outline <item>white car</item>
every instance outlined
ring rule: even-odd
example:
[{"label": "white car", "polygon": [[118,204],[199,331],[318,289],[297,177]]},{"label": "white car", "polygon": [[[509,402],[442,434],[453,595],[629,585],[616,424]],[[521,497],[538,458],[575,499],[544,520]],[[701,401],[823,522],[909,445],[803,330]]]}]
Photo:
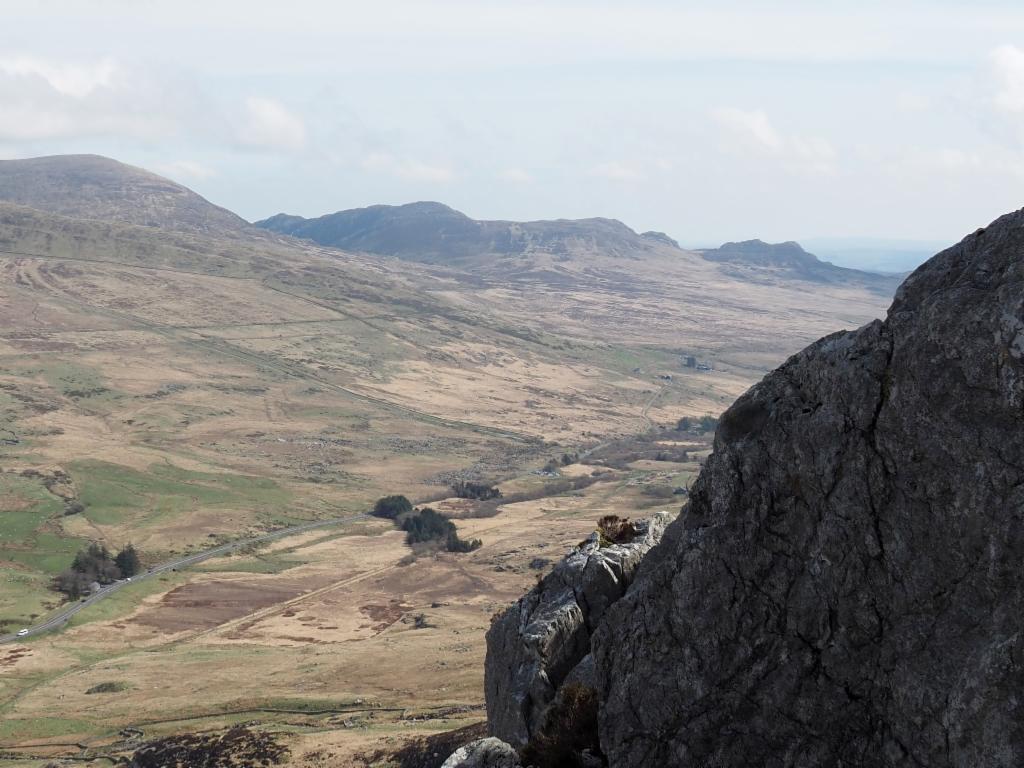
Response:
[{"label": "white car", "polygon": [[17,637],[22,637],[27,635],[29,631],[28,629],[22,629],[17,632]]}]

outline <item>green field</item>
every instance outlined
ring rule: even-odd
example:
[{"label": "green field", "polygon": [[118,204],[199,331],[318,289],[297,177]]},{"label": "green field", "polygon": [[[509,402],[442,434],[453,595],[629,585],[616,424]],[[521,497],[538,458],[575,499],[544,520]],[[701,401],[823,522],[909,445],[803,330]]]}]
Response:
[{"label": "green field", "polygon": [[68,468],[79,490],[79,499],[85,506],[85,517],[98,525],[124,525],[130,522],[133,528],[140,529],[165,523],[181,511],[200,505],[212,507],[253,509],[268,520],[282,520],[281,510],[286,508],[292,500],[292,495],[271,479],[249,476],[191,471],[165,464],[152,464],[147,472],[140,472],[127,467],[95,460],[71,462]]},{"label": "green field", "polygon": [[[292,514],[292,494],[268,478],[190,471],[163,464],[153,464],[147,473],[107,462],[83,460],[66,465],[85,510],[80,515],[94,525],[140,532],[174,522],[178,515],[199,505],[209,509],[248,510],[268,525],[284,525],[309,518]],[[76,553],[88,543],[88,538],[67,534],[64,526],[72,518],[64,516],[65,500],[47,490],[44,478],[0,472],[0,610],[0,628],[27,625],[62,601],[61,596],[50,589],[51,577],[69,567]],[[261,566],[270,572],[285,566]],[[182,542],[193,546],[201,542]]]},{"label": "green field", "polygon": [[40,478],[5,472],[0,474],[0,584],[0,627],[29,624],[35,617],[43,614],[60,599],[49,588],[50,579],[69,565],[84,541],[61,534],[60,523],[64,507],[63,500],[49,492]]}]

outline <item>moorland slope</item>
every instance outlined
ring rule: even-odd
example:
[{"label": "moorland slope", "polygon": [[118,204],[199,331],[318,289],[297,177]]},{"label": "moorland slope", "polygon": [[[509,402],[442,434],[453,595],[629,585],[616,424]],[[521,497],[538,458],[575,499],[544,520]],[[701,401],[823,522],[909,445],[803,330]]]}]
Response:
[{"label": "moorland slope", "polygon": [[244,220],[227,210],[214,205],[187,188],[151,172],[97,155],[62,155],[18,160],[0,160],[0,200],[67,216],[226,236],[248,226]]},{"label": "moorland slope", "polygon": [[[57,754],[70,739],[111,750],[126,726],[164,734],[261,717],[306,708],[316,744],[335,739],[341,751],[407,730],[399,715],[410,708],[479,713],[484,630],[489,616],[533,580],[532,565],[584,536],[598,514],[662,506],[695,474],[705,439],[671,429],[680,417],[719,412],[766,370],[812,339],[840,327],[858,327],[882,311],[880,296],[858,285],[815,285],[766,266],[758,282],[734,278],[717,263],[616,223],[578,224],[578,236],[464,269],[330,248],[252,227],[172,182],[104,159],[72,157],[0,164],[0,621],[11,630],[44,616],[59,599],[48,583],[88,541],[136,545],[147,564],[286,525],[365,511],[374,498],[399,491],[419,500],[446,496],[453,477],[500,481],[512,503],[482,508],[463,499],[439,503],[458,519],[459,535],[485,541],[470,555],[411,558],[401,532],[378,520],[348,530],[298,536],[185,573],[160,574],[79,615],[66,631],[5,650],[0,663],[13,673],[0,681],[0,732],[5,747],[29,744],[36,754]],[[599,458],[608,444],[642,432],[646,454]],[[556,479],[532,472],[579,450],[594,463],[569,464]],[[365,728],[331,731],[325,718],[361,709]],[[619,233],[629,250],[602,247],[604,229]],[[108,681],[126,686],[116,697],[86,693]],[[417,661],[407,667],[379,662],[397,654]],[[686,354],[709,364],[711,371],[686,367]],[[420,722],[427,732],[445,727],[440,717]],[[251,675],[255,655],[266,674]]]}]

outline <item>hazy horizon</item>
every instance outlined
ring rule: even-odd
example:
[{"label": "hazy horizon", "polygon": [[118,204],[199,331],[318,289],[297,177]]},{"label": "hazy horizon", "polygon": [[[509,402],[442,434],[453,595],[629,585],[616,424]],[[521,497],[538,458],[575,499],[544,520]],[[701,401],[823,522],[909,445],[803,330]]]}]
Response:
[{"label": "hazy horizon", "polygon": [[757,2],[669,4],[485,3],[300,3],[287,11],[232,2],[135,5],[121,0],[62,2],[10,10],[0,36],[1,158],[85,152],[102,154],[166,175],[252,221],[281,212],[310,216],[374,204],[437,200],[480,219],[616,218],[639,230],[660,230],[683,242],[876,239],[949,244],[1019,204],[1024,170],[1024,52],[1024,12],[1006,2],[966,3],[793,2],[780,9]]}]

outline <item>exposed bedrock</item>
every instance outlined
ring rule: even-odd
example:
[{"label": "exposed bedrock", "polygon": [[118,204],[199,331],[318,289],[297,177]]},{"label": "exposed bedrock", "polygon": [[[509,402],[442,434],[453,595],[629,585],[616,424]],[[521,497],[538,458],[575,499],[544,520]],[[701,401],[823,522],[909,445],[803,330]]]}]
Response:
[{"label": "exposed bedrock", "polygon": [[487,634],[485,685],[489,729],[492,735],[521,749],[543,725],[545,716],[561,685],[567,681],[591,682],[588,663],[573,673],[589,653],[591,635],[610,606],[624,594],[644,556],[660,539],[671,518],[667,513],[658,513],[651,520],[637,522],[639,533],[631,543],[603,545],[596,534],[558,563],[540,583],[496,619]]},{"label": "exposed bedrock", "polygon": [[884,321],[827,337],[796,355],[738,400],[722,418],[711,455],[685,509],[644,563],[627,595],[610,607],[593,639],[602,747],[614,768],[660,766],[1024,766],[1024,212],[1004,217],[932,259],[906,280]]}]

